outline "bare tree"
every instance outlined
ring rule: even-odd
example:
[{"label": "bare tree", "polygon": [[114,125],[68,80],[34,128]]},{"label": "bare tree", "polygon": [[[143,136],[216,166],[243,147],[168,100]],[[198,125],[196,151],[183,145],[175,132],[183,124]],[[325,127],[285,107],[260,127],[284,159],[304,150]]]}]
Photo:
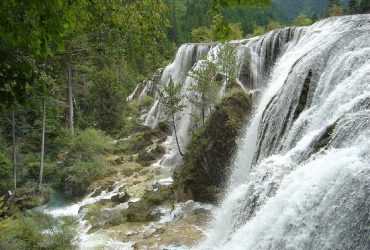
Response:
[{"label": "bare tree", "polygon": [[45,136],[46,118],[46,101],[44,96],[42,99],[42,127],[41,144],[40,163],[39,181],[37,190],[41,190],[42,186],[43,177],[44,165],[44,161],[45,143]]}]

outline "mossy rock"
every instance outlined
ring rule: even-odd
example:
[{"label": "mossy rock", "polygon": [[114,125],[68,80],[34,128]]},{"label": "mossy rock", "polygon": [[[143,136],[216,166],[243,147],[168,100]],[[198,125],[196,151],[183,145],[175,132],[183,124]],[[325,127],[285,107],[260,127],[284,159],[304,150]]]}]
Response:
[{"label": "mossy rock", "polygon": [[52,192],[50,188],[45,188],[41,191],[36,192],[32,190],[27,192],[21,193],[19,191],[15,200],[15,204],[19,209],[24,210],[42,206],[48,202],[51,196]]},{"label": "mossy rock", "polygon": [[161,157],[165,154],[166,150],[165,147],[162,146],[162,145],[157,145],[153,150],[152,148],[151,153],[157,158]]},{"label": "mossy rock", "polygon": [[127,222],[144,222],[153,221],[159,219],[159,214],[153,214],[153,210],[158,206],[167,202],[173,202],[173,190],[171,186],[160,186],[157,191],[147,191],[143,196],[140,201],[134,203],[130,203],[129,208],[121,212],[123,216]]},{"label": "mossy rock", "polygon": [[140,152],[138,156],[137,162],[145,166],[149,166],[150,165],[156,160],[156,156],[152,152],[142,151],[144,152]]},{"label": "mossy rock", "polygon": [[242,90],[234,90],[227,94],[219,105],[208,118],[203,126],[193,135],[186,154],[185,154],[182,166],[174,173],[174,188],[177,199],[181,200],[190,198],[196,201],[215,203],[224,187],[225,182],[232,162],[232,157],[235,153],[237,148],[236,140],[247,119],[250,115],[252,110],[252,101],[250,95],[246,95]]}]

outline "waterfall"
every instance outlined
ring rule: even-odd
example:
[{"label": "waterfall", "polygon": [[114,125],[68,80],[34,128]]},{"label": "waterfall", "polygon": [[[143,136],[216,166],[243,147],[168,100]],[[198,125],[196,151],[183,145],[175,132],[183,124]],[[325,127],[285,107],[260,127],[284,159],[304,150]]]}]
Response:
[{"label": "waterfall", "polygon": [[[277,30],[268,34],[267,37],[260,37],[238,41],[231,41],[230,43],[236,46],[237,54],[237,62],[239,69],[238,83],[245,90],[257,90],[264,87],[264,80],[268,74],[279,55],[285,51],[287,45],[297,41],[301,33],[301,29],[297,28],[284,28],[286,29]],[[204,59],[213,60],[217,60],[218,53],[222,45],[218,44],[191,43],[182,45],[177,52],[174,61],[168,65],[161,71],[159,79],[157,83],[151,80],[147,82],[145,86],[137,87],[134,92],[130,95],[130,100],[137,96],[139,99],[148,94],[146,92],[154,87],[161,90],[169,81],[171,76],[175,84],[182,84],[182,94],[186,95],[190,86],[195,80],[188,74],[191,70],[201,66]],[[192,114],[196,114],[200,112],[185,98],[184,103],[185,109],[178,116],[176,123],[180,147],[185,149],[189,141],[189,131],[192,127]],[[144,125],[154,128],[158,123],[164,119],[158,94],[154,90],[154,96],[155,100],[153,104],[145,118]],[[181,158],[176,146],[175,139],[173,137],[172,152],[162,161],[161,165],[173,168],[180,162]],[[221,91],[221,96],[225,90],[225,85]]]},{"label": "waterfall", "polygon": [[[250,88],[263,88],[263,95],[251,121],[246,127],[241,139],[226,193],[222,202],[213,214],[213,220],[204,240],[197,245],[194,249],[359,249],[370,249],[369,191],[370,181],[370,14],[329,18],[304,28],[276,30],[260,37],[242,41],[240,47],[244,49],[240,54],[246,55],[241,62],[240,79],[245,84],[248,78]],[[245,65],[251,70],[244,70]]]}]

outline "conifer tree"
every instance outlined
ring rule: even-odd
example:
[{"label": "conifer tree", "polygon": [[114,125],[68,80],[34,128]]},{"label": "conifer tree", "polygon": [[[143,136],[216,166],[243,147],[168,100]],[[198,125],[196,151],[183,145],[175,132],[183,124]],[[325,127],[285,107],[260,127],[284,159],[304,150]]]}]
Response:
[{"label": "conifer tree", "polygon": [[182,94],[181,93],[181,87],[183,87],[179,84],[175,84],[170,76],[170,80],[168,84],[164,88],[161,92],[159,90],[160,102],[163,106],[163,110],[167,118],[171,121],[173,128],[175,136],[176,142],[180,155],[183,156],[177,135],[176,122],[180,117],[179,118],[179,113],[181,113],[185,107],[183,104],[184,95]]}]

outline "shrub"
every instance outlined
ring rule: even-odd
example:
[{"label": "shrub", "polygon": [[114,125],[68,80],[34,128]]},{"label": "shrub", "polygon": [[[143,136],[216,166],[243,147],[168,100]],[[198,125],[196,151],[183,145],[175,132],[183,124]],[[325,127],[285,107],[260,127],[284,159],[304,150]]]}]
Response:
[{"label": "shrub", "polygon": [[143,108],[149,108],[152,104],[154,99],[152,99],[154,98],[150,96],[147,96],[143,97],[143,98],[140,103],[140,107]]},{"label": "shrub", "polygon": [[66,167],[59,172],[57,180],[57,186],[62,189],[65,195],[70,196],[81,196],[85,194],[90,184],[94,181],[99,177],[104,176],[107,172],[107,163],[100,157],[96,156],[86,161],[82,161],[78,160],[71,165]]},{"label": "shrub", "polygon": [[266,33],[266,29],[264,27],[260,26],[256,26],[253,31],[253,36],[257,36],[262,35]]},{"label": "shrub", "polygon": [[8,218],[0,222],[0,249],[16,250],[21,249],[75,249],[74,245],[76,233],[76,227],[77,223],[73,217],[62,217],[61,219],[57,219],[39,212],[27,212],[29,213]]},{"label": "shrub", "polygon": [[295,20],[293,24],[295,26],[307,26],[312,24],[312,20],[304,15],[302,14],[298,16]]},{"label": "shrub", "polygon": [[191,31],[192,41],[195,42],[212,42],[212,33],[211,29],[210,29],[206,27],[200,27],[196,28]]},{"label": "shrub", "polygon": [[280,23],[276,21],[270,21],[267,25],[266,27],[268,31],[271,31],[277,29],[283,28],[283,25]]},{"label": "shrub", "polygon": [[110,137],[106,136],[101,132],[95,129],[89,128],[81,132],[69,142],[64,144],[69,146],[67,147],[68,152],[64,157],[63,169],[60,170],[55,181],[56,186],[63,190],[63,193],[68,196],[82,196],[87,190],[89,185],[98,178],[107,174],[109,165],[102,155],[114,149],[114,146]]},{"label": "shrub", "polygon": [[7,191],[11,189],[12,185],[12,165],[10,161],[4,154],[0,153],[0,195],[2,195],[6,193]]},{"label": "shrub", "polygon": [[82,160],[88,160],[96,155],[103,154],[108,151],[114,147],[109,143],[113,140],[109,137],[104,135],[101,131],[90,128],[79,133],[77,137],[73,140],[73,144],[70,149],[70,155],[72,155],[76,158]]}]

